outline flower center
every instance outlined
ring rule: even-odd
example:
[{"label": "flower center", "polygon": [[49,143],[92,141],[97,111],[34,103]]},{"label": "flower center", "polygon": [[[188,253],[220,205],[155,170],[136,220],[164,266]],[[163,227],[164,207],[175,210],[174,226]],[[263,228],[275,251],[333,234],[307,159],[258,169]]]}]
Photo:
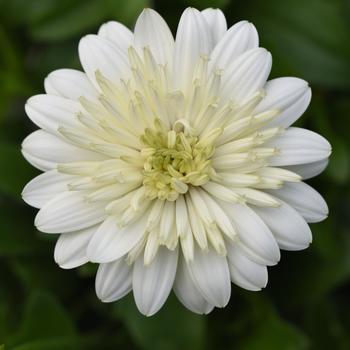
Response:
[{"label": "flower center", "polygon": [[213,145],[202,141],[197,137],[189,133],[182,127],[177,124],[169,131],[158,119],[154,122],[154,128],[146,128],[141,138],[141,142],[146,147],[142,149],[141,153],[144,158],[143,183],[146,190],[146,196],[152,199],[157,199],[175,201],[179,195],[187,192],[190,185],[195,186],[200,186],[209,181],[214,170],[211,166],[211,158],[215,149]]}]

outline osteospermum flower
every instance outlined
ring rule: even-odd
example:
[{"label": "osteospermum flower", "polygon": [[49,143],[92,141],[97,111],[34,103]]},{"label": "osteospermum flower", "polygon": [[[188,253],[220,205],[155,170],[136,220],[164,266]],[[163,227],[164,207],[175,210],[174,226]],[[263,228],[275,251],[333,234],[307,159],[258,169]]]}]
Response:
[{"label": "osteospermum flower", "polygon": [[310,102],[311,92],[306,81],[289,77],[267,80],[271,67],[271,54],[260,46],[255,27],[244,20],[227,29],[225,17],[220,10],[208,9],[202,12],[189,8],[183,13],[174,39],[165,21],[155,11],[147,9],[138,17],[134,33],[118,22],[108,22],[101,27],[97,35],[87,35],[79,42],[79,55],[84,72],[67,69],[53,71],[45,80],[45,94],[31,97],[26,104],[26,111],[30,119],[41,128],[30,135],[23,141],[23,155],[32,165],[45,172],[28,183],[23,192],[24,201],[40,209],[34,223],[40,231],[60,234],[55,249],[55,260],[63,268],[74,268],[90,261],[99,264],[96,280],[96,293],[102,301],[109,302],[119,299],[132,290],[138,310],[146,315],[152,315],[162,307],[172,289],[183,304],[195,313],[208,313],[215,307],[224,307],[229,301],[232,282],[248,290],[257,291],[267,285],[267,266],[274,265],[280,260],[280,249],[299,250],[307,248],[313,238],[307,223],[321,221],[328,215],[327,205],[318,193],[302,181],[318,174],[326,167],[330,149],[329,143],[315,132],[289,126],[300,117]]}]

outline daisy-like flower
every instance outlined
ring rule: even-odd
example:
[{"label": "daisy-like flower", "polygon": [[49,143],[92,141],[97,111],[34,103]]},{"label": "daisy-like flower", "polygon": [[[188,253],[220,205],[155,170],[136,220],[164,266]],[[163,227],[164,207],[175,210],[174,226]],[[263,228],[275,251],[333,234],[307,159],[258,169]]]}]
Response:
[{"label": "daisy-like flower", "polygon": [[45,94],[31,97],[25,106],[29,118],[40,127],[23,141],[23,155],[32,165],[45,172],[28,183],[23,192],[24,201],[40,209],[35,220],[36,227],[42,232],[60,234],[55,249],[55,260],[63,268],[74,268],[90,261],[99,264],[96,280],[96,295],[104,302],[116,301],[132,290],[138,310],[145,315],[152,315],[162,307],[172,289],[180,301],[193,312],[207,314],[215,307],[224,307],[230,299],[231,283],[256,292],[267,285],[267,266],[276,265],[280,258],[280,249],[299,250],[307,248],[313,238],[307,222],[319,222],[328,215],[327,205],[318,193],[302,181],[318,174],[326,167],[331,148],[325,139],[314,132],[291,126],[303,113],[310,102],[311,90],[304,80],[289,77],[267,80],[271,69],[271,55],[259,43],[257,31],[251,23],[241,21],[227,30],[225,17],[220,10],[208,9],[203,12],[188,7],[181,16],[175,39],[162,17],[151,9],[144,10],[137,20],[134,33],[118,22],[108,22],[101,27],[97,35],[87,35],[79,42],[79,55],[84,72],[68,69],[53,71],[45,80]]}]

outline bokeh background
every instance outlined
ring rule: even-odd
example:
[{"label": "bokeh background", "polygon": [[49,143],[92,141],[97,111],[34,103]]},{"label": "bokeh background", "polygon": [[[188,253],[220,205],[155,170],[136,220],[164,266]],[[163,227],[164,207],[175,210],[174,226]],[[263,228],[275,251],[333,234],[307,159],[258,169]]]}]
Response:
[{"label": "bokeh background", "polygon": [[[221,349],[256,350],[350,349],[350,188],[349,184],[350,168],[350,2],[343,0],[183,0],[161,1],[134,0],[0,0],[0,349],[29,350],[76,350],[83,349],[198,350]],[[99,25],[105,21],[115,19],[132,27],[139,12],[145,7],[154,7],[165,17],[174,32],[181,13],[186,6],[202,8],[210,6],[223,9],[230,25],[241,19],[250,20],[257,26],[263,46],[271,51],[274,59],[272,76],[297,76],[309,81],[313,90],[313,99],[310,107],[298,123],[321,134],[331,141],[333,152],[328,170],[310,183],[324,195],[330,207],[330,216],[324,223],[312,225],[315,240],[309,250],[298,252],[283,252],[280,264],[269,269],[269,284],[264,291],[255,294],[233,286],[231,302],[224,310],[218,309],[205,318],[186,311],[176,299],[172,296],[160,313],[150,318],[143,317],[137,311],[131,296],[117,303],[101,304],[94,294],[94,273],[96,268],[93,264],[71,271],[62,270],[53,262],[54,237],[37,232],[33,225],[35,211],[21,201],[21,190],[24,184],[38,173],[20,156],[21,140],[34,129],[23,109],[25,101],[31,95],[43,92],[43,80],[50,71],[60,68],[80,68],[77,53],[78,40],[84,34],[96,32]]]}]

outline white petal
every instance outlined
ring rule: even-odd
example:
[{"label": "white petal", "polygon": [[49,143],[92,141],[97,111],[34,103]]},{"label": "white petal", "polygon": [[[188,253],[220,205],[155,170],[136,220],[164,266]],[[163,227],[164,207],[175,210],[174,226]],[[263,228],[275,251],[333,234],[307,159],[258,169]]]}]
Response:
[{"label": "white petal", "polygon": [[220,229],[228,238],[235,239],[236,235],[236,231],[226,213],[219,205],[214,197],[208,194],[204,191],[200,190],[197,192],[201,195],[218,226]]},{"label": "white petal", "polygon": [[162,241],[166,242],[166,241],[171,235],[173,231],[175,223],[175,202],[170,201],[166,201],[162,210],[162,214],[159,225],[159,237]]},{"label": "white petal", "polygon": [[236,102],[241,102],[249,98],[253,94],[262,89],[265,84],[271,69],[272,61],[271,54],[266,50],[262,48],[257,48],[248,51],[241,55],[229,65],[223,73],[222,80],[223,82],[221,95],[223,99],[229,98]]},{"label": "white petal", "polygon": [[331,152],[331,147],[328,141],[317,133],[301,128],[290,127],[281,135],[267,142],[263,147],[276,147],[278,150],[278,155],[271,157],[269,161],[269,165],[274,166],[284,166],[302,164],[316,162],[328,158]]},{"label": "white petal", "polygon": [[208,55],[212,49],[213,43],[209,26],[203,16],[198,10],[191,8],[187,8],[182,15],[178,27],[176,36],[174,56],[174,83],[176,89],[187,89],[192,81],[195,67],[201,55]]},{"label": "white petal", "polygon": [[191,278],[184,258],[180,256],[179,260],[176,276],[174,284],[174,291],[177,297],[181,302],[184,306],[193,312],[200,314],[207,314],[211,312],[214,306],[210,305],[203,296],[199,292]]},{"label": "white petal", "polygon": [[237,204],[230,204],[222,203],[223,208],[225,208],[226,214],[233,220],[238,232],[240,240],[247,253],[251,252],[250,258],[257,263],[263,265],[274,265],[280,260],[280,252],[276,241],[270,230],[263,221],[252,209],[245,205]]},{"label": "white petal", "polygon": [[311,223],[323,221],[328,215],[328,208],[326,203],[322,196],[310,186],[305,183],[301,182],[299,183],[285,183],[281,189],[275,190],[270,190],[269,192],[274,195],[278,198],[281,199],[293,207],[299,214],[303,216],[306,221]]},{"label": "white petal", "polygon": [[165,247],[161,247],[156,256],[150,265],[144,265],[142,256],[141,254],[134,264],[133,275],[133,291],[136,304],[140,312],[146,316],[150,316],[154,314],[162,307],[170,292],[175,278],[178,258],[178,248],[174,251],[170,251]]},{"label": "white petal", "polygon": [[[94,101],[98,96],[98,92],[91,83],[85,73],[77,70],[69,69],[60,69],[52,72],[46,77],[45,82],[45,90],[47,94],[60,96],[69,99],[74,100],[78,100],[82,96]],[[62,106],[59,103],[56,108]],[[39,109],[41,104],[39,103]]]},{"label": "white petal", "polygon": [[112,216],[107,218],[94,235],[90,242],[87,252],[89,258],[92,262],[105,263],[118,259],[126,254],[141,240],[145,233],[146,222],[145,217],[137,221],[122,228],[118,227],[116,218]]},{"label": "white petal", "polygon": [[145,9],[138,18],[135,27],[134,33],[136,46],[141,48],[145,47],[149,47],[156,60],[160,64],[171,64],[174,47],[174,39],[170,30],[167,24],[161,16],[155,11],[151,9]]},{"label": "white petal", "polygon": [[259,41],[258,34],[253,24],[246,21],[241,21],[232,26],[225,34],[222,38],[217,44],[212,51],[211,56],[210,67],[215,68],[221,69],[225,69],[237,58],[245,52],[252,49],[259,47]]},{"label": "white petal", "polygon": [[132,287],[132,266],[128,264],[123,257],[119,259],[110,263],[100,264],[96,275],[95,286],[97,296],[104,302],[112,302],[122,298],[131,291]]},{"label": "white petal", "polygon": [[81,63],[86,73],[90,80],[99,91],[98,83],[96,81],[96,71],[100,71],[102,75],[118,86],[120,82],[120,79],[128,77],[130,73],[127,56],[125,52],[118,47],[112,44],[111,42],[96,35],[87,35],[80,40],[79,45],[79,55]]},{"label": "white petal", "polygon": [[37,125],[41,128],[54,134],[58,134],[58,130],[59,126],[76,127],[79,125],[76,115],[81,108],[79,102],[70,100],[61,96],[45,95],[35,95],[28,100],[25,106],[25,110],[29,118]]},{"label": "white petal", "polygon": [[229,265],[231,276],[232,281],[239,286],[248,290],[255,291],[261,290],[263,288],[267,285],[268,275],[266,266],[258,264],[253,261],[246,256],[242,251],[238,245],[233,243],[227,245],[228,257]]},{"label": "white petal", "polygon": [[77,161],[86,161],[103,160],[105,157],[95,152],[76,147],[68,143],[57,137],[42,130],[37,130],[25,138],[22,144],[23,153],[29,154],[39,159],[41,159],[51,164],[50,169],[55,168],[58,163],[65,163]]},{"label": "white petal", "polygon": [[30,154],[26,152],[22,149],[21,151],[23,156],[27,161],[29,163],[33,166],[42,171],[45,171],[50,170],[56,168],[56,164],[48,161],[43,160]]},{"label": "white petal", "polygon": [[270,110],[279,110],[281,113],[273,120],[266,125],[269,127],[280,126],[287,127],[294,123],[306,110],[311,100],[311,90],[309,87],[307,82],[301,79],[290,77],[283,77],[268,81],[265,87],[266,96],[264,98],[256,108],[255,113],[261,113]]},{"label": "white petal", "polygon": [[305,180],[316,176],[323,172],[327,166],[329,162],[329,160],[327,159],[323,159],[323,160],[316,162],[305,164],[296,165],[290,166],[285,167],[285,168],[294,172],[298,174]]},{"label": "white petal", "polygon": [[67,184],[75,177],[73,176],[59,173],[54,169],[39,175],[30,181],[24,188],[22,192],[22,196],[24,201],[30,205],[37,208],[41,208],[44,204],[50,200],[55,196],[63,192],[68,190]]},{"label": "white petal", "polygon": [[219,9],[206,8],[208,9],[206,9],[202,11],[201,12],[208,24],[210,29],[214,45],[223,37],[227,30],[227,25],[225,16],[223,12]]},{"label": "white petal", "polygon": [[57,264],[62,268],[67,269],[71,269],[87,263],[89,260],[86,254],[86,249],[89,242],[92,236],[99,226],[96,225],[79,231],[61,234],[57,241],[55,246],[54,257]]},{"label": "white petal", "polygon": [[187,208],[184,196],[179,196],[177,200],[175,202],[175,219],[177,234],[179,236],[184,236],[189,233],[188,232],[190,229],[190,225],[189,221]]},{"label": "white petal", "polygon": [[308,247],[312,240],[312,235],[309,227],[303,218],[292,207],[285,203],[282,203],[282,205],[276,208],[260,207],[254,207],[254,210],[264,221],[268,225],[276,239],[281,249],[290,250],[301,250]]},{"label": "white petal", "polygon": [[190,275],[197,288],[205,299],[211,304],[218,307],[224,307],[229,302],[231,291],[230,277],[227,260],[225,257],[219,256],[214,250],[204,251],[202,249],[196,248],[193,261],[187,263]]},{"label": "white petal", "polygon": [[35,218],[35,225],[40,231],[48,233],[63,233],[81,230],[96,224],[104,220],[105,216],[104,203],[98,202],[92,203],[88,203],[84,200],[84,196],[78,192],[64,192],[57,196],[56,196],[42,207]]},{"label": "white petal", "polygon": [[98,35],[99,36],[111,42],[122,50],[126,52],[128,48],[132,45],[133,39],[133,34],[127,27],[120,23],[115,21],[110,21],[105,23],[99,28]]}]

